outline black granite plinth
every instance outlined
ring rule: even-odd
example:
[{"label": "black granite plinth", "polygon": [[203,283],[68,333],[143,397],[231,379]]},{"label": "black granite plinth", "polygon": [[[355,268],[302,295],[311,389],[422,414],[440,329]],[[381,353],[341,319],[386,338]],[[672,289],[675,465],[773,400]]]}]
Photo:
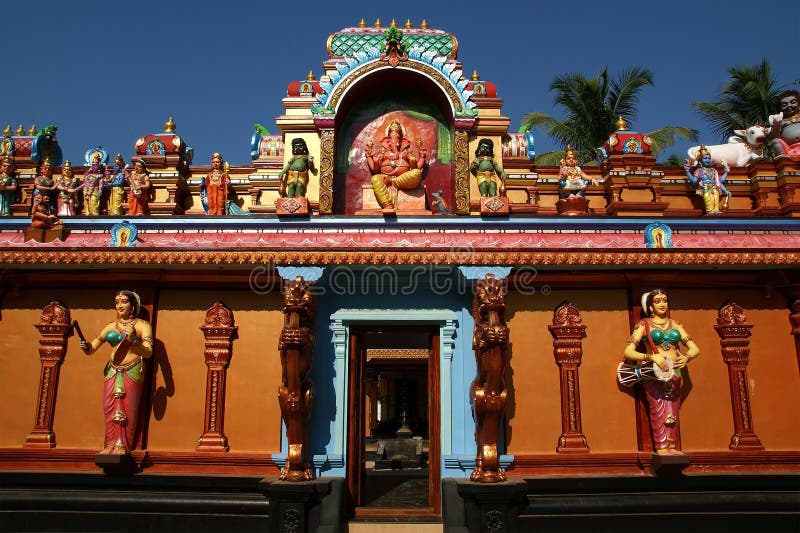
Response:
[{"label": "black granite plinth", "polygon": [[339,526],[343,518],[344,490],[344,478],[326,478],[309,481],[294,482],[263,480],[260,485],[269,502],[270,513],[269,520],[269,531],[291,533],[318,532],[322,533],[339,531]]},{"label": "black granite plinth", "polygon": [[463,479],[448,478],[442,481],[443,520],[446,531],[459,533],[492,531],[519,532],[518,523],[519,514],[527,504],[527,483],[523,480],[508,481],[497,483],[481,483]]}]

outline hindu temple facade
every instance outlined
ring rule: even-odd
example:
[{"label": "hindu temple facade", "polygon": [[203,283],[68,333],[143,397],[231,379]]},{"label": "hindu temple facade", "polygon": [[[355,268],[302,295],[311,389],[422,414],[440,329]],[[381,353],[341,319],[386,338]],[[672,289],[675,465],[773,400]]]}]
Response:
[{"label": "hindu temple facade", "polygon": [[[0,494],[11,529],[48,530],[58,521],[83,529],[202,529],[339,530],[349,520],[413,520],[460,531],[573,527],[642,527],[657,514],[668,523],[702,527],[713,513],[716,525],[782,527],[797,522],[800,434],[794,407],[800,393],[800,202],[793,196],[800,179],[800,163],[786,158],[731,168],[726,185],[731,194],[725,212],[712,216],[681,168],[657,166],[647,136],[620,122],[598,166],[583,169],[597,184],[576,195],[563,194],[564,170],[533,165],[533,135],[510,133],[497,86],[458,61],[458,40],[449,32],[407,24],[405,28],[358,25],[330,35],[322,76],[289,82],[275,136],[258,127],[253,137],[251,166],[195,165],[189,132],[179,134],[171,118],[158,133],[131,132],[133,152],[115,169],[103,147],[88,148],[84,162],[65,163],[52,130],[4,132],[0,155],[13,157],[17,187],[7,202],[11,216],[0,218],[0,342],[2,346],[0,441]],[[30,218],[45,158],[52,166],[56,189],[53,210]],[[657,287],[670,295],[666,311],[641,296]],[[675,354],[668,378],[655,377],[660,354]],[[648,323],[664,331],[653,344]],[[70,200],[75,213],[59,211]]]}]

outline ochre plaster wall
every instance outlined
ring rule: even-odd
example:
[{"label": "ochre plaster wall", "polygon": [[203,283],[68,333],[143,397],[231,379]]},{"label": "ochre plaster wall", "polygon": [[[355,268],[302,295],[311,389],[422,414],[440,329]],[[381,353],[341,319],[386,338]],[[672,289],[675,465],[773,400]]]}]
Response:
[{"label": "ochre plaster wall", "polygon": [[567,291],[555,289],[548,297],[540,294],[527,295],[511,292],[508,297],[507,318],[511,333],[512,353],[513,412],[509,418],[510,434],[508,453],[517,454],[551,453],[555,451],[561,431],[559,369],[553,357],[553,338],[547,327],[552,323],[554,309],[565,299],[578,308],[587,327],[583,345],[583,359],[579,371],[583,432],[592,451],[599,452],[636,450],[635,404],[632,395],[620,392],[615,379],[615,370],[629,333],[625,290]]},{"label": "ochre plaster wall", "polygon": [[670,297],[672,316],[683,324],[688,333],[694,337],[701,350],[701,356],[690,364],[691,389],[681,410],[681,431],[684,450],[727,450],[734,430],[727,365],[722,360],[720,339],[713,327],[716,323],[718,308],[730,298],[744,309],[748,323],[754,325],[752,330],[750,362],[747,368],[753,427],[767,450],[796,450],[800,444],[800,431],[797,424],[796,406],[800,400],[800,379],[797,356],[784,297],[776,292],[763,290],[725,290],[703,291],[671,290]]},{"label": "ochre plaster wall", "polygon": [[[233,342],[233,353],[227,375],[227,390],[225,410],[225,433],[228,437],[231,452],[280,452],[280,413],[277,401],[277,391],[281,375],[277,341],[283,323],[280,294],[259,295],[243,291],[210,291],[164,290],[160,294],[157,335],[167,354],[175,391],[160,409],[156,401],[150,424],[148,448],[156,450],[194,451],[203,429],[207,370],[204,358],[204,336],[199,328],[204,324],[206,310],[219,298],[233,311],[239,337]],[[156,385],[170,390],[165,373],[159,372]]]}]

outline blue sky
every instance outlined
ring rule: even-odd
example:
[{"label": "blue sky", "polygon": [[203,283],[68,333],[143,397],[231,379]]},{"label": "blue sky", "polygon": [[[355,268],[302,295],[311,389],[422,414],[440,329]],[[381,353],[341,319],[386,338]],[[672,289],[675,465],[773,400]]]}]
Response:
[{"label": "blue sky", "polygon": [[[592,77],[607,65],[612,73],[637,65],[653,71],[655,86],[643,89],[639,116],[630,121],[632,128],[645,132],[670,124],[700,129],[702,143],[719,142],[690,104],[695,100],[712,100],[725,81],[729,66],[757,64],[766,56],[780,84],[799,88],[800,6],[796,0],[706,2],[701,0],[653,3],[577,1],[496,3],[488,2],[352,2],[337,0],[329,4],[292,2],[195,2],[61,1],[44,0],[36,3],[12,2],[3,7],[5,58],[0,127],[56,124],[64,156],[78,163],[87,149],[98,144],[129,159],[138,136],[159,132],[168,117],[173,116],[178,132],[195,151],[195,164],[207,164],[211,153],[218,151],[233,164],[249,163],[249,139],[256,121],[276,133],[275,118],[284,112],[281,103],[289,82],[304,79],[309,70],[321,76],[328,35],[365,19],[370,26],[378,17],[386,26],[394,17],[401,25],[408,17],[416,27],[425,18],[430,27],[454,33],[459,42],[459,58],[467,75],[476,69],[483,80],[495,82],[513,132],[526,112],[540,111],[560,116],[547,87],[555,76],[576,71]],[[537,137],[537,152],[558,148],[541,133]],[[673,151],[684,153],[689,144],[681,143]]]}]

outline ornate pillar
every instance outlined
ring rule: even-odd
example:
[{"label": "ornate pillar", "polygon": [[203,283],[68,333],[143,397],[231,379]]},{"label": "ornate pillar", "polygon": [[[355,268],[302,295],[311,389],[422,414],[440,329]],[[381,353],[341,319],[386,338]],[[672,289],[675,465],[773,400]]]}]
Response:
[{"label": "ornate pillar", "polygon": [[477,365],[477,375],[471,386],[471,402],[476,423],[476,442],[477,446],[476,467],[469,478],[474,481],[489,483],[504,481],[507,477],[499,462],[499,444],[505,414],[507,395],[504,376],[509,362],[508,350],[509,330],[504,319],[507,290],[507,282],[490,273],[475,281],[475,291],[472,310],[474,322],[473,348],[475,352]]},{"label": "ornate pillar", "polygon": [[[285,465],[280,474],[280,479],[287,481],[305,481],[315,479],[308,457],[308,429],[314,398],[314,386],[310,376],[315,335],[314,322],[316,311],[316,302],[311,290],[312,284],[322,275],[322,269],[278,267],[283,283],[283,301],[284,325],[280,333],[279,348],[282,371],[282,382],[279,388],[279,402],[282,418],[285,425],[288,449]],[[287,279],[294,273],[294,279]]]},{"label": "ornate pillar", "polygon": [[29,433],[23,446],[31,448],[53,448],[57,445],[53,429],[53,421],[60,368],[66,354],[67,340],[72,334],[73,327],[71,322],[69,309],[61,303],[56,301],[52,301],[43,308],[40,322],[34,325],[39,331],[42,337],[39,342],[39,356],[41,364],[41,369],[34,429]]},{"label": "ornate pillar", "polygon": [[800,287],[792,286],[781,291],[787,296],[789,309],[790,310],[789,319],[791,327],[791,334],[794,336],[795,342],[796,355],[798,364],[798,368],[800,368]]},{"label": "ornate pillar", "polygon": [[562,421],[562,433],[559,439],[556,451],[560,453],[581,452],[588,452],[589,448],[585,437],[582,433],[579,378],[578,369],[582,359],[582,343],[581,338],[586,329],[578,310],[568,302],[564,302],[554,311],[553,324],[547,327],[553,337],[554,357],[560,372],[561,417]]},{"label": "ornate pillar", "polygon": [[335,148],[334,139],[333,118],[327,119],[317,118],[314,123],[320,128],[320,149],[319,200],[319,211],[321,215],[326,215],[333,214],[333,194],[335,163]]},{"label": "ornate pillar", "polygon": [[207,381],[205,406],[204,429],[197,446],[197,451],[205,451],[226,452],[229,448],[227,438],[224,433],[224,424],[227,369],[232,355],[232,342],[236,335],[238,327],[234,325],[233,312],[222,303],[217,301],[207,311],[204,325],[200,327],[205,337],[205,348],[204,355],[207,368]]},{"label": "ornate pillar", "polygon": [[719,335],[723,360],[728,365],[729,381],[734,424],[734,432],[729,446],[730,450],[763,450],[764,446],[754,432],[750,404],[750,400],[746,367],[749,361],[750,348],[749,339],[753,325],[745,324],[746,318],[743,309],[735,303],[731,302],[723,306],[718,313],[717,323],[714,327]]},{"label": "ornate pillar", "polygon": [[468,133],[476,121],[474,117],[457,117],[455,121],[454,142],[453,147],[455,198],[455,213],[461,215],[469,215],[470,192],[469,183],[469,146]]}]

